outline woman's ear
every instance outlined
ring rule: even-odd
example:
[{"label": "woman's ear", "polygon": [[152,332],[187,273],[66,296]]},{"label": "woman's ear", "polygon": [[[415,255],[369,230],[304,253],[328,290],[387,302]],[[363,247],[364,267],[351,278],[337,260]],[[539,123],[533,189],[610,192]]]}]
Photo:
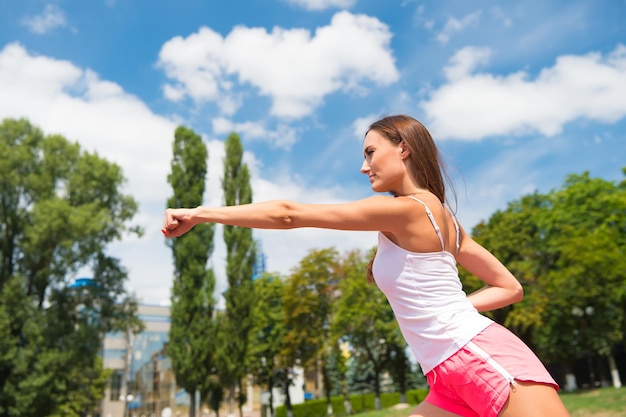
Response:
[{"label": "woman's ear", "polygon": [[401,151],[400,154],[403,160],[409,157],[410,156],[410,152],[404,141],[402,141],[399,146],[400,146]]}]

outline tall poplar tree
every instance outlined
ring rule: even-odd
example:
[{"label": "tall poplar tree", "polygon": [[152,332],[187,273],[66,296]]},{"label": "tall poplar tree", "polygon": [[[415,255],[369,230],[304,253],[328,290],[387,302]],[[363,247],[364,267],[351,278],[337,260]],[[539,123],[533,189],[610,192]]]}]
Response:
[{"label": "tall poplar tree", "polygon": [[[226,275],[228,282],[228,289],[225,293],[226,314],[222,329],[228,336],[225,340],[227,344],[223,347],[228,354],[223,357],[229,362],[227,374],[224,378],[229,387],[229,403],[232,411],[235,398],[235,391],[240,392],[237,399],[240,415],[242,414],[241,407],[246,400],[242,381],[247,372],[246,360],[248,353],[248,346],[249,334],[252,328],[252,316],[254,304],[254,292],[252,280],[256,251],[251,229],[225,225],[223,233],[227,251]],[[229,206],[252,203],[252,193],[249,169],[243,161],[243,148],[238,134],[232,132],[225,141],[224,175],[222,181],[222,185],[224,192],[225,204]]]},{"label": "tall poplar tree", "polygon": [[[212,347],[213,321],[215,277],[212,269],[207,267],[207,262],[213,251],[214,224],[200,224],[179,238],[167,241],[168,246],[172,247],[175,267],[171,299],[171,323],[167,353],[171,360],[177,383],[191,396],[190,417],[195,416],[196,402],[196,393],[203,390],[206,385],[213,367]],[[200,136],[180,125],[175,132],[171,172],[168,176],[168,181],[172,186],[174,194],[167,202],[169,207],[193,207],[201,205],[205,188],[205,179],[207,172],[208,151]]]}]

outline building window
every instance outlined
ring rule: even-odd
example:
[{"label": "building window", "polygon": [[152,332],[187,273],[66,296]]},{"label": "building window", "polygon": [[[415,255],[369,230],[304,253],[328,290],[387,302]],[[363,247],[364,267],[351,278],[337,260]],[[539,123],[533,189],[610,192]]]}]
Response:
[{"label": "building window", "polygon": [[104,360],[126,359],[126,349],[105,349],[104,352]]},{"label": "building window", "polygon": [[122,370],[114,370],[111,376],[110,381],[110,401],[120,401],[120,397],[122,393],[122,388],[123,374]]}]

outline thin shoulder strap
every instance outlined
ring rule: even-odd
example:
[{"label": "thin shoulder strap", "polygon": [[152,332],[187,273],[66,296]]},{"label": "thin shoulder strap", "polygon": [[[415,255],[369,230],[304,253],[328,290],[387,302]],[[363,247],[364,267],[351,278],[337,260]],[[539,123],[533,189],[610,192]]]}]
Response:
[{"label": "thin shoulder strap", "polygon": [[435,219],[431,211],[427,205],[422,201],[412,196],[408,197],[420,203],[424,206],[426,213],[430,220],[439,238],[442,248],[442,250],[445,250],[445,246],[443,236],[442,236],[440,228]]},{"label": "thin shoulder strap", "polygon": [[458,254],[460,247],[460,228],[457,220],[455,215],[447,204],[448,203],[444,203],[444,207],[447,209],[450,214],[454,224],[456,233],[456,253]]}]

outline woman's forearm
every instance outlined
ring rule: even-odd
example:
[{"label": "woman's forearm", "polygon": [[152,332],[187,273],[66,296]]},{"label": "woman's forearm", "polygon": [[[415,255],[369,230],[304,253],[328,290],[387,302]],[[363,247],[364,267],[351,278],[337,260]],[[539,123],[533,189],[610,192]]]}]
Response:
[{"label": "woman's forearm", "polygon": [[287,229],[297,227],[294,223],[290,214],[293,210],[290,203],[286,201],[271,201],[268,202],[212,208],[201,206],[194,208],[171,208],[166,210],[164,224],[161,230],[165,237],[172,238],[181,236],[200,223],[219,223],[227,225],[255,228],[276,229]]},{"label": "woman's forearm", "polygon": [[270,201],[258,203],[219,207],[215,208],[200,206],[193,210],[193,222],[197,224],[210,222],[236,226],[265,229],[289,229],[295,227],[292,216],[293,208],[294,203],[283,200]]},{"label": "woman's forearm", "polygon": [[494,287],[488,285],[468,295],[467,297],[471,304],[480,312],[495,310],[523,300],[523,291],[521,287],[513,288]]}]

